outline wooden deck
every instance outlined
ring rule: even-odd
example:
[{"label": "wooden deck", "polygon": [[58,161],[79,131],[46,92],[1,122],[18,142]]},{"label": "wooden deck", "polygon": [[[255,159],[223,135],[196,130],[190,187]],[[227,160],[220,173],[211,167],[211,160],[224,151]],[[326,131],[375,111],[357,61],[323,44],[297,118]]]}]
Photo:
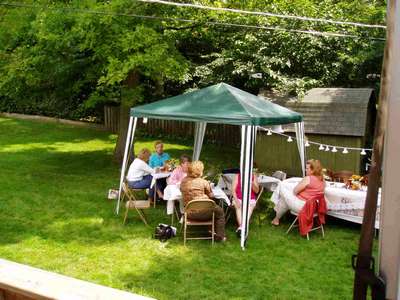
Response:
[{"label": "wooden deck", "polygon": [[148,300],[149,298],[119,290],[95,284],[54,273],[35,268],[1,259],[0,260],[0,300],[21,300],[44,299],[75,300],[91,299],[102,300]]}]

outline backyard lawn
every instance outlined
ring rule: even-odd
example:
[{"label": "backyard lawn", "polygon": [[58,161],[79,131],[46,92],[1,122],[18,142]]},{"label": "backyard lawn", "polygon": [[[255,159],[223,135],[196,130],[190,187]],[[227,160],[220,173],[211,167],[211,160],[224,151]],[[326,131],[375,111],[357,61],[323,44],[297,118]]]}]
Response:
[{"label": "backyard lawn", "polygon": [[[160,222],[169,222],[170,218],[165,214],[165,206],[160,205],[146,213],[152,226],[146,227],[132,212],[128,225],[122,226],[122,216],[114,215],[115,203],[106,199],[108,189],[118,185],[120,167],[111,161],[116,136],[103,132],[63,125],[5,118],[0,118],[0,210],[2,214],[0,225],[0,257],[55,272],[159,299],[350,299],[352,294],[353,272],[350,262],[351,256],[357,250],[360,226],[328,219],[325,240],[317,233],[312,233],[310,241],[302,239],[295,230],[288,237],[285,233],[291,219],[284,219],[279,229],[270,226],[271,215],[260,225],[254,217],[246,251],[242,251],[235,233],[233,220],[227,225],[228,241],[224,244],[216,244],[213,248],[209,241],[189,241],[185,248],[180,235],[164,244],[151,238],[155,226]],[[239,150],[225,149],[206,145],[202,157],[208,168],[234,167],[238,161]],[[183,153],[191,153],[190,142],[165,141],[165,150],[176,157]],[[146,146],[152,149],[153,139],[139,138],[135,145],[136,149]]]}]

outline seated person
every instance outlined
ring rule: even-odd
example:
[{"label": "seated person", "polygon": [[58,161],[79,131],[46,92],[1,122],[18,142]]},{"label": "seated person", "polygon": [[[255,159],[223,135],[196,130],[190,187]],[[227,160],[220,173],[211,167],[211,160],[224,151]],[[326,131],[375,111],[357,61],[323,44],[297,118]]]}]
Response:
[{"label": "seated person", "polygon": [[[232,190],[233,204],[235,208],[236,214],[236,218],[238,225],[236,232],[238,237],[241,235],[242,215],[241,209],[242,205],[242,198],[241,177],[240,173],[235,176],[232,185]],[[257,195],[260,189],[259,186],[257,177],[255,173],[253,173],[252,177],[251,192],[249,212],[249,220],[256,205],[256,201]]]},{"label": "seated person", "polygon": [[[188,170],[188,175],[182,181],[180,187],[182,194],[183,202],[185,206],[189,202],[193,200],[208,200],[214,197],[213,192],[212,194],[210,183],[201,177],[202,177],[204,169],[204,164],[200,161],[195,161],[190,164]],[[218,241],[226,241],[225,232],[225,221],[223,209],[216,204],[212,210],[199,210],[195,212],[191,212],[188,216],[189,219],[201,221],[210,220],[213,211],[215,215],[215,228],[216,234],[215,239]]]},{"label": "seated person", "polygon": [[180,165],[174,169],[170,176],[167,180],[167,184],[175,185],[179,185],[183,179],[187,176],[188,169],[190,162],[190,157],[184,154],[185,155],[181,155],[180,160]]},{"label": "seated person", "polygon": [[[146,148],[142,148],[139,152],[137,156],[131,164],[129,168],[128,173],[126,177],[127,181],[129,187],[135,189],[145,189],[150,188],[152,180],[152,176],[155,172],[155,169],[151,168],[147,163],[149,159],[151,152]],[[152,200],[154,196],[154,188],[150,189],[149,196],[149,200]],[[157,190],[157,193],[161,192]]]},{"label": "seated person", "polygon": [[154,145],[155,149],[155,153],[151,154],[149,163],[150,167],[155,168],[160,168],[164,167],[165,162],[170,159],[170,155],[164,152],[163,151],[163,145],[162,141],[156,141]]},{"label": "seated person", "polygon": [[324,194],[325,188],[325,183],[322,172],[322,167],[320,161],[312,159],[307,161],[306,168],[306,175],[297,185],[294,189],[294,194],[298,197],[293,197],[293,199],[281,200],[277,203],[274,209],[276,211],[276,215],[271,224],[278,226],[280,218],[288,211],[291,210],[299,214],[305,203],[305,201],[317,198]]},{"label": "seated person", "polygon": [[[157,170],[168,171],[164,168],[165,166],[165,162],[169,160],[170,158],[169,154],[163,152],[163,145],[162,141],[156,141],[154,145],[155,151],[155,153],[151,154],[149,162],[150,167],[154,168]],[[157,194],[159,198],[163,198],[163,192],[167,184],[166,182],[166,178],[161,178],[156,181],[157,189],[157,191],[160,191],[161,193],[157,192]]]}]

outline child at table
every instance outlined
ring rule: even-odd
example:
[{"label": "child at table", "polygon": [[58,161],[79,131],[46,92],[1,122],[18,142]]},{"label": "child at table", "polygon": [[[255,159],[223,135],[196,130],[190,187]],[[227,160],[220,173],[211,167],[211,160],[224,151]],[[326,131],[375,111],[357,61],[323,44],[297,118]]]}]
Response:
[{"label": "child at table", "polygon": [[176,168],[174,170],[171,174],[169,178],[167,180],[167,184],[172,185],[179,185],[182,181],[187,175],[188,169],[190,162],[190,157],[187,155],[183,154],[180,158],[180,165]]}]

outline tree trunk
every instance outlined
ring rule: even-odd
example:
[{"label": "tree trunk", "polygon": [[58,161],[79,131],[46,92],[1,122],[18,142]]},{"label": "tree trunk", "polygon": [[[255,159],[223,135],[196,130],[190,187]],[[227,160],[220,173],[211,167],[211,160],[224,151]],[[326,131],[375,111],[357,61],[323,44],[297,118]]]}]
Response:
[{"label": "tree trunk", "polygon": [[[121,163],[123,159],[125,148],[127,133],[129,122],[130,112],[130,108],[132,101],[124,101],[127,99],[121,99],[121,102],[119,116],[119,131],[116,146],[114,150],[114,161]],[[125,83],[128,89],[133,89],[139,85],[139,73],[133,70],[128,76]],[[132,149],[133,152],[133,146]]]},{"label": "tree trunk", "polygon": [[121,163],[123,159],[125,148],[127,133],[128,126],[129,122],[129,114],[130,108],[122,103],[121,103],[120,107],[119,116],[119,129],[118,136],[115,149],[114,150],[114,161]]}]

